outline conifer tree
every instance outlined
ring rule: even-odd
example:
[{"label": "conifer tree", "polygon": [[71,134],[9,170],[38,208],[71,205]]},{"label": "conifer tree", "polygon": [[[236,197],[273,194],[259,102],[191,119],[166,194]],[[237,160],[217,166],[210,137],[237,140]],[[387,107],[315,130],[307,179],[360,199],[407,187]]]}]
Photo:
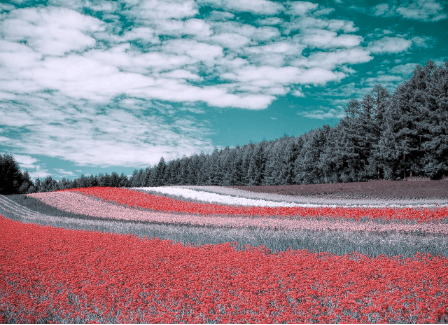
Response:
[{"label": "conifer tree", "polygon": [[294,171],[294,163],[297,158],[298,154],[298,148],[293,138],[288,138],[290,139],[285,139],[285,144],[283,152],[280,157],[279,171],[278,180],[280,185],[293,185],[295,176]]},{"label": "conifer tree", "polygon": [[263,143],[258,143],[260,144],[255,145],[253,150],[249,158],[249,164],[247,173],[248,185],[253,186],[261,185],[264,168],[265,163],[263,157]]},{"label": "conifer tree", "polygon": [[161,158],[155,170],[156,170],[155,174],[154,185],[152,186],[162,186],[166,185],[166,170],[167,168],[165,160],[162,156]]},{"label": "conifer tree", "polygon": [[423,153],[423,158],[422,160],[424,173],[432,179],[439,179],[443,176],[448,175],[448,83],[448,59],[444,67],[432,68],[431,63],[427,64],[427,70],[433,72],[427,80],[426,86],[423,118],[417,123],[418,127],[422,132],[423,141],[421,145],[421,150]]}]

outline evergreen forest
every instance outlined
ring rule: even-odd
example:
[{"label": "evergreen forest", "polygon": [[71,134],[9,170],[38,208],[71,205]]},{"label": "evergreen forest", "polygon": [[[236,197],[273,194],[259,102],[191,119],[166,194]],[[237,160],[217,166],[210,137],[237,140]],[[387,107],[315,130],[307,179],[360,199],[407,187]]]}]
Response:
[{"label": "evergreen forest", "polygon": [[210,154],[199,153],[166,162],[162,157],[157,165],[134,171],[131,177],[116,173],[85,176],[72,180],[63,179],[58,182],[50,177],[32,182],[27,171],[22,172],[11,155],[0,155],[0,194],[6,194],[44,192],[79,187],[107,186],[112,187],[130,187],[176,185],[196,185],[251,186],[334,183],[343,182],[364,182],[375,179],[398,180],[414,176],[421,176],[436,180],[448,175],[448,61],[442,66],[438,66],[430,60],[423,66],[416,67],[411,78],[399,85],[392,95],[382,85],[377,85],[360,101],[351,99],[345,110],[345,115],[334,128],[327,125],[310,131],[295,138],[286,136],[276,140],[251,143],[233,148],[216,149]]}]

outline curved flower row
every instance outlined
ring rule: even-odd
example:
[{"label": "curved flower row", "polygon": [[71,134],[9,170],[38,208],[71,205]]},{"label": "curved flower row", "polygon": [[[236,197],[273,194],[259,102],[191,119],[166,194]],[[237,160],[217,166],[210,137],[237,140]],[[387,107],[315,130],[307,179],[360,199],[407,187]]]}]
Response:
[{"label": "curved flower row", "polygon": [[250,227],[262,229],[306,229],[318,231],[334,230],[345,231],[388,232],[393,231],[409,233],[418,232],[448,234],[448,224],[439,224],[427,223],[408,225],[410,224],[382,224],[370,222],[364,222],[358,223],[335,219],[333,220],[319,220],[300,218],[296,220],[277,218],[252,218],[233,216],[224,217],[197,215],[189,214],[185,215],[134,209],[102,201],[74,192],[50,193],[39,193],[29,195],[44,203],[66,212],[89,216],[100,219],[127,220],[146,222],[154,222],[174,224],[185,224],[206,226],[239,228]]},{"label": "curved flower row", "polygon": [[[425,207],[430,208],[434,208],[436,204],[428,204],[429,202],[420,203],[401,201],[399,205],[392,202],[381,202],[377,200],[360,200],[348,203],[347,200],[317,200],[306,202],[301,198],[302,203],[298,197],[288,196],[282,197],[282,200],[273,201],[266,198],[254,198],[252,193],[230,188],[224,188],[217,186],[206,187],[205,191],[202,187],[191,188],[176,186],[163,186],[161,187],[135,187],[129,189],[145,192],[152,194],[159,195],[159,193],[163,195],[173,196],[175,199],[180,198],[180,200],[193,200],[202,203],[210,203],[222,205],[248,206],[267,207],[322,207],[323,205],[327,207],[376,208],[383,208],[387,207],[396,208],[413,208],[417,207],[421,208]],[[262,197],[267,195],[264,193],[257,193]]]},{"label": "curved flower row", "polygon": [[152,192],[165,194],[183,197],[181,198],[196,200],[209,203],[232,205],[248,206],[271,207],[293,207],[304,206],[289,202],[278,202],[272,201],[251,199],[245,198],[206,192],[202,192],[194,190],[184,188],[170,187],[137,187],[135,188],[131,188],[131,190],[139,190],[147,192]]},{"label": "curved flower row", "polygon": [[268,216],[285,217],[298,216],[317,217],[321,216],[360,220],[361,218],[366,217],[372,219],[395,220],[415,220],[419,222],[440,221],[448,216],[448,207],[432,209],[394,208],[356,208],[326,207],[316,208],[294,207],[237,207],[189,202],[174,199],[121,188],[95,187],[91,188],[80,188],[65,190],[62,191],[72,191],[82,193],[120,204],[157,211],[211,215],[261,216]]}]

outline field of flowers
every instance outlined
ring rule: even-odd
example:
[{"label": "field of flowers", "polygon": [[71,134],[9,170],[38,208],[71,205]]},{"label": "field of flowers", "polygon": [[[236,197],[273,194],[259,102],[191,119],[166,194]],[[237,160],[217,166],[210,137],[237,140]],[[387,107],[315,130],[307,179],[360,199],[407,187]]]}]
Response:
[{"label": "field of flowers", "polygon": [[322,200],[306,200],[302,198],[257,194],[219,187],[102,188],[96,187],[24,195],[0,196],[0,323],[305,323],[448,323],[448,203],[438,200],[388,202],[387,206],[377,201],[340,201],[338,205]]}]

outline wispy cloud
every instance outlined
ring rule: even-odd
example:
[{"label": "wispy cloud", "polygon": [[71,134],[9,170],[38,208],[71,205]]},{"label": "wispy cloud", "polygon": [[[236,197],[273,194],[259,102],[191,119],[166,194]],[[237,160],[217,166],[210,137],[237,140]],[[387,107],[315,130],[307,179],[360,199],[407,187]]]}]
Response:
[{"label": "wispy cloud", "polygon": [[34,171],[30,171],[29,173],[30,177],[32,180],[36,180],[38,178],[42,179],[45,178],[49,176],[53,176],[53,173],[50,173],[47,169],[43,169],[38,165],[37,165]]},{"label": "wispy cloud", "polygon": [[412,41],[399,37],[384,37],[380,39],[369,43],[368,48],[372,53],[379,53],[377,54],[386,53],[397,53],[405,51],[411,47]]},{"label": "wispy cloud", "polygon": [[67,171],[63,169],[53,169],[59,174],[65,176],[75,176],[75,174],[71,171]]},{"label": "wispy cloud", "polygon": [[339,111],[332,108],[325,108],[323,107],[320,109],[307,112],[302,112],[298,113],[298,114],[308,118],[314,119],[318,119],[323,120],[321,119],[336,118],[341,118],[345,116],[345,112],[343,110],[339,110]]}]

